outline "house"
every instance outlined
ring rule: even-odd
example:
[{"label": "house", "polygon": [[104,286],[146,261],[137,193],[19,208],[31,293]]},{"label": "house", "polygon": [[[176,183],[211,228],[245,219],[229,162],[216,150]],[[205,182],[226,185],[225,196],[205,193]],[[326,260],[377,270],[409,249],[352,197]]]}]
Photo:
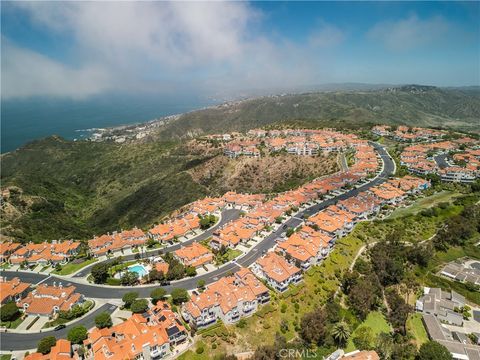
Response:
[{"label": "house", "polygon": [[462,308],[465,304],[465,298],[454,291],[447,292],[439,288],[432,288],[424,287],[424,295],[416,301],[416,310],[426,314],[430,314],[436,316],[440,321],[459,326],[463,326],[463,315],[454,311],[457,308]]},{"label": "house", "polygon": [[149,326],[155,326],[163,328],[166,332],[168,337],[169,342],[171,346],[179,344],[183,342],[187,339],[188,335],[186,330],[180,320],[177,316],[172,310],[170,306],[167,302],[160,301],[141,316],[145,317]]},{"label": "house", "polygon": [[22,244],[13,242],[1,242],[0,245],[0,262],[6,262],[11,254],[13,253],[22,246]]},{"label": "house", "polygon": [[328,255],[333,243],[333,238],[318,231],[308,226],[303,226],[301,230],[296,232],[286,239],[278,243],[276,250],[278,252],[287,258],[292,260],[295,265],[303,270],[306,270],[313,265],[317,264]]},{"label": "house", "polygon": [[54,282],[54,285],[40,284],[23,299],[16,303],[22,308],[27,315],[47,316],[52,318],[57,315],[59,311],[68,311],[75,305],[83,304],[84,298],[83,294],[75,293],[76,288],[73,286],[63,287],[60,282],[57,286]]},{"label": "house", "polygon": [[174,251],[174,256],[185,266],[193,266],[194,268],[198,268],[208,264],[212,263],[214,257],[210,250],[204,246],[196,242],[195,242],[190,245],[186,246]]},{"label": "house", "polygon": [[233,275],[224,277],[211,284],[201,293],[196,293],[192,294],[190,301],[182,305],[181,311],[183,318],[195,328],[201,328],[212,324],[220,320],[227,324],[235,323],[243,317],[249,316],[256,312],[259,305],[266,303],[270,300],[269,289],[258,280],[250,270],[243,268]]},{"label": "house", "polygon": [[58,339],[55,345],[51,348],[50,353],[44,355],[40,353],[36,352],[25,356],[24,360],[62,360],[79,359],[78,355],[72,351],[72,346],[69,340],[62,339]]},{"label": "house", "polygon": [[266,280],[268,284],[276,290],[282,292],[288,289],[289,284],[296,284],[302,280],[302,275],[301,270],[294,265],[288,262],[281,256],[274,252],[270,252],[257,260],[252,266],[252,271],[259,277]]},{"label": "house", "polygon": [[429,339],[437,342],[446,347],[447,349],[455,360],[476,360],[480,359],[480,346],[474,344],[466,343],[458,340],[464,339],[462,336],[456,335],[441,323],[437,316],[430,314],[423,314],[422,319],[425,328],[428,335]]},{"label": "house", "polygon": [[168,335],[165,329],[161,326],[153,325],[142,315],[138,314],[134,314],[127,320],[117,325],[111,327],[101,329],[95,328],[89,332],[88,337],[84,342],[87,359],[104,360],[111,360],[140,359],[144,360],[159,359],[167,357],[170,353],[170,345]]},{"label": "house", "polygon": [[4,304],[11,301],[18,302],[27,296],[31,284],[21,282],[19,278],[16,277],[10,280],[6,280],[4,277],[0,277],[0,303]]}]

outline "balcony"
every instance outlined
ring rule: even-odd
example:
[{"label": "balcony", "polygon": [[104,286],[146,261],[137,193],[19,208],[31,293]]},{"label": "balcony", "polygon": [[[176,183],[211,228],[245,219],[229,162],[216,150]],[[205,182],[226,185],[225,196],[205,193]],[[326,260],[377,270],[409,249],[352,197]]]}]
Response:
[{"label": "balcony", "polygon": [[158,359],[163,357],[166,353],[164,350],[158,348],[151,351],[150,350],[150,355],[152,359]]}]

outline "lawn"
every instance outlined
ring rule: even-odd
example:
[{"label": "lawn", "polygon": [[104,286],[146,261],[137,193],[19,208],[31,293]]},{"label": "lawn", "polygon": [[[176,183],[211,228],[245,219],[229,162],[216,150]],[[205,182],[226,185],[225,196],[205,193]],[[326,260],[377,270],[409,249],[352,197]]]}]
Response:
[{"label": "lawn", "polygon": [[0,326],[5,327],[9,329],[14,329],[18,327],[22,322],[23,320],[21,316],[19,316],[16,320],[12,321],[2,322],[0,322]]},{"label": "lawn", "polygon": [[417,346],[418,347],[429,340],[425,329],[422,321],[422,317],[420,313],[415,313],[410,315],[407,321],[407,331],[414,339]]},{"label": "lawn", "polygon": [[7,354],[3,354],[1,355],[0,356],[0,360],[10,360],[12,356],[13,355]]},{"label": "lawn", "polygon": [[424,197],[418,199],[411,205],[405,208],[399,208],[394,211],[389,217],[389,219],[393,219],[410,215],[414,215],[423,210],[427,208],[433,207],[443,202],[449,202],[453,201],[457,197],[461,195],[461,194],[457,192],[447,191],[441,191],[430,196]]},{"label": "lawn", "polygon": [[52,273],[54,274],[63,275],[68,275],[73,273],[97,261],[98,260],[93,258],[80,263],[68,263],[65,265],[61,267],[63,268],[59,271],[54,270]]},{"label": "lawn", "polygon": [[[356,328],[358,329],[361,327],[367,327],[371,328],[374,338],[383,332],[386,333],[391,333],[391,328],[389,324],[381,312],[377,311],[373,311],[375,312],[370,312],[364,322],[363,322]],[[355,330],[351,335],[346,348],[345,351],[348,352],[355,350],[355,346],[352,340],[355,335]]]},{"label": "lawn", "polygon": [[226,255],[227,255],[227,262],[232,260],[236,258],[242,254],[242,251],[237,249],[231,249],[229,248]]}]

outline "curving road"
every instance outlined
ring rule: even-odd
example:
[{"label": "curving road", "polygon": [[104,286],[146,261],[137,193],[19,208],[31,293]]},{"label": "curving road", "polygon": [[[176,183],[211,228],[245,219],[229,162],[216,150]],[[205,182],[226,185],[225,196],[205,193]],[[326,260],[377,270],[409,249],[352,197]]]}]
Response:
[{"label": "curving road", "polygon": [[[326,200],[298,213],[289,219],[280,227],[261,241],[244,256],[223,266],[217,270],[195,277],[177,281],[168,286],[163,286],[169,293],[174,288],[195,289],[199,280],[204,280],[206,284],[212,283],[228,273],[239,270],[240,266],[247,267],[257,260],[264,252],[273,247],[283,231],[285,227],[296,227],[303,222],[302,217],[306,215],[310,216],[341,200],[354,196],[386,181],[395,171],[395,164],[385,149],[376,143],[372,143],[383,161],[383,171],[371,181],[331,199]],[[109,299],[117,299],[122,297],[125,293],[133,291],[138,292],[140,297],[149,297],[151,290],[158,287],[157,285],[126,287],[116,287],[78,283],[73,278],[71,282],[54,276],[24,272],[2,271],[0,275],[9,278],[18,277],[24,281],[32,283],[43,282],[49,284],[61,282],[68,286],[72,283],[76,286],[78,292],[87,297]],[[100,312],[105,311],[111,313],[116,309],[116,305],[106,304],[79,321],[59,331],[47,331],[39,333],[1,333],[0,349],[4,351],[19,350],[35,348],[39,340],[46,336],[52,335],[58,338],[65,338],[70,328],[77,325],[83,325],[88,328],[94,327],[94,319]],[[227,210],[222,213],[222,219],[220,223],[197,237],[190,239],[187,243],[204,239],[210,236],[215,229],[227,222],[239,217],[239,210]],[[180,244],[174,244],[169,250],[180,246]],[[131,258],[129,254],[126,258]]]},{"label": "curving road", "polygon": [[[169,252],[174,251],[178,249],[182,246],[188,245],[192,243],[204,240],[211,236],[216,229],[223,226],[227,223],[239,218],[241,211],[237,209],[227,209],[222,211],[222,215],[220,221],[214,226],[202,233],[197,236],[183,242],[172,245],[164,248],[147,251],[140,254],[143,256],[148,256],[159,251],[165,252]],[[72,276],[74,278],[85,277],[89,275],[92,267],[97,264],[110,261],[108,258],[107,260],[96,262],[87,266]],[[130,260],[134,260],[136,254],[131,254],[122,256],[123,260],[127,261]]]},{"label": "curving road", "polygon": [[[40,281],[49,284],[61,282],[67,286],[71,284],[75,285],[78,291],[87,297],[108,299],[121,298],[125,293],[133,291],[138,292],[140,297],[149,297],[151,290],[160,286],[157,285],[151,285],[127,287],[118,287],[98,285],[92,284],[78,283],[73,279],[68,279],[51,276],[21,272],[15,272],[3,271],[0,275],[9,278],[16,276],[25,281],[29,281],[33,283]],[[206,284],[212,283],[227,273],[237,271],[241,266],[246,267],[250,265],[254,262],[266,251],[274,246],[277,239],[284,230],[282,226],[261,241],[244,256],[223,266],[218,269],[205,274],[173,282],[169,285],[164,287],[166,291],[170,292],[174,288],[196,289],[199,280],[204,280]],[[283,223],[288,227],[295,227],[301,224],[303,215],[310,216],[341,200],[347,199],[386,181],[394,172],[395,167],[394,162],[390,157],[384,148],[377,144],[372,143],[381,157],[384,166],[382,172],[375,178],[371,181],[331,199],[326,200],[298,213],[293,217]],[[226,210],[225,215],[222,219],[222,224],[238,216],[240,212],[232,210]],[[209,230],[195,238],[190,239],[189,242],[209,237],[216,227]],[[181,246],[179,244],[175,244],[171,249]],[[31,281],[32,278],[38,281]]]},{"label": "curving road", "polygon": [[86,316],[63,329],[57,331],[51,330],[34,333],[14,333],[4,332],[0,333],[0,349],[3,351],[12,351],[33,349],[37,347],[39,341],[45,337],[50,336],[54,336],[58,339],[63,338],[67,338],[67,334],[71,327],[82,325],[89,329],[95,326],[94,318],[104,311],[110,314],[114,312],[117,307],[116,305],[106,304],[96,310],[90,313]]}]

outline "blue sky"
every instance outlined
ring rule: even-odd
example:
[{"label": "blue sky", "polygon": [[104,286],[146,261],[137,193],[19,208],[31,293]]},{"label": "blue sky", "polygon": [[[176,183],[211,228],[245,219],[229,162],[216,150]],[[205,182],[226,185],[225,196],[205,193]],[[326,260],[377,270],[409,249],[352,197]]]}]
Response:
[{"label": "blue sky", "polygon": [[208,3],[124,2],[6,2],[2,1],[2,99],[42,96],[79,99],[114,92],[153,92],[173,94],[187,92],[209,94],[233,94],[252,89],[285,89],[329,83],[357,82],[368,83],[418,83],[445,86],[479,85],[480,43],[480,2],[212,2]]}]

